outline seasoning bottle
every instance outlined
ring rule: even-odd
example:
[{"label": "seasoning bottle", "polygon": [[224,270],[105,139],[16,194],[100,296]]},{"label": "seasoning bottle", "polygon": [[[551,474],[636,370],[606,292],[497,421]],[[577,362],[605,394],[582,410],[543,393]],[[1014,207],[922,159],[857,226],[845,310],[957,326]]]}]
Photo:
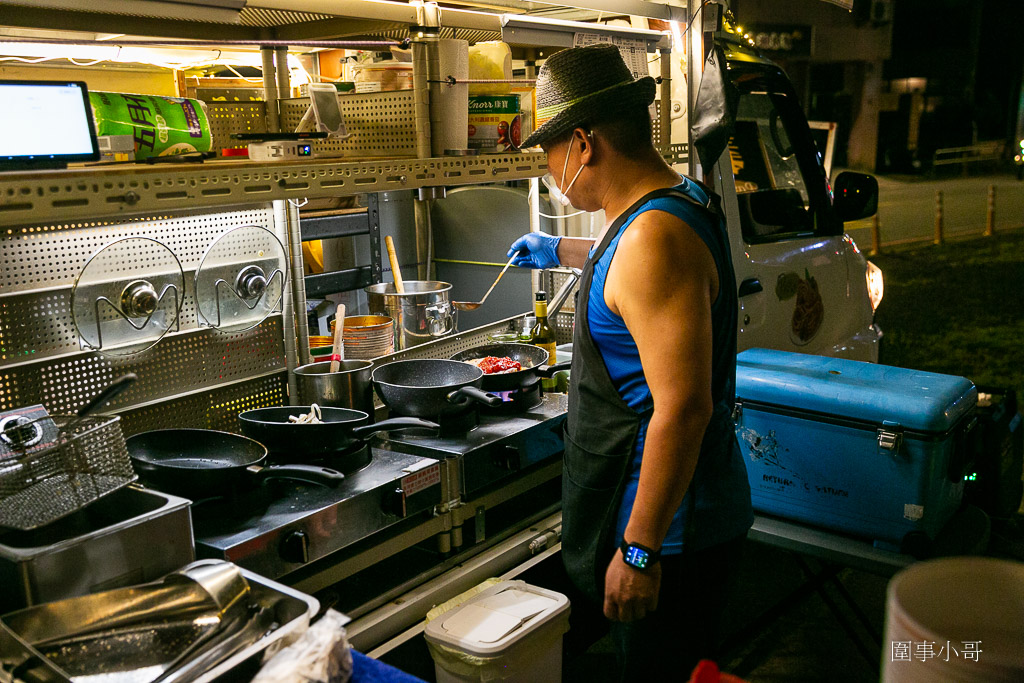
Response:
[{"label": "seasoning bottle", "polygon": [[531,332],[531,343],[544,349],[548,352],[548,364],[556,363],[556,339],[554,331],[550,325],[548,319],[546,291],[537,291],[534,308],[537,321]]}]

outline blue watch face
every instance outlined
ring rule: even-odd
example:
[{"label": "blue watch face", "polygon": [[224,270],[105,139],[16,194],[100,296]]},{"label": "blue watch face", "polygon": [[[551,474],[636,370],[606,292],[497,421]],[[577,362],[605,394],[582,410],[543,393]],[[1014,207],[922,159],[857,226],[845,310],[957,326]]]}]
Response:
[{"label": "blue watch face", "polygon": [[635,546],[629,546],[625,552],[624,557],[626,563],[638,569],[645,569],[649,561],[649,554],[645,551]]}]

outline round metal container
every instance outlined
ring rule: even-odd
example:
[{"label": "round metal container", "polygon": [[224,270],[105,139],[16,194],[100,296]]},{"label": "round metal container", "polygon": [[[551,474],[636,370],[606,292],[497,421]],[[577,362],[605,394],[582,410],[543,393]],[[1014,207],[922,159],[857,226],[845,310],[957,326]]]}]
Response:
[{"label": "round metal container", "polygon": [[330,361],[318,362],[298,367],[294,370],[299,388],[299,403],[307,405],[315,403],[321,406],[346,408],[363,411],[372,416],[374,412],[371,373],[372,363],[365,360],[342,360],[338,372],[330,373]]},{"label": "round metal container", "polygon": [[[374,359],[394,352],[394,322],[392,318],[385,316],[371,315],[369,316],[349,316],[345,318],[345,326],[343,332],[343,338],[345,357],[351,359]],[[331,320],[330,327],[333,333],[335,326],[335,321]]]},{"label": "round metal container", "polygon": [[396,350],[403,350],[450,334],[454,331],[455,323],[449,299],[450,283],[436,281],[404,281],[405,293],[397,294],[393,283],[381,283],[365,287],[370,313],[391,317],[394,321],[394,345]]}]

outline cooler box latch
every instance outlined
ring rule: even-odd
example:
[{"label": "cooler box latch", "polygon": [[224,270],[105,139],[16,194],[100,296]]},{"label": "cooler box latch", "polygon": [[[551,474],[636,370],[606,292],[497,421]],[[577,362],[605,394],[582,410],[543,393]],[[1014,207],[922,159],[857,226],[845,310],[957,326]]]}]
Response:
[{"label": "cooler box latch", "polygon": [[898,425],[894,423],[883,422],[883,426],[877,430],[877,440],[880,453],[887,452],[892,455],[898,454],[902,439],[902,433],[892,428]]}]

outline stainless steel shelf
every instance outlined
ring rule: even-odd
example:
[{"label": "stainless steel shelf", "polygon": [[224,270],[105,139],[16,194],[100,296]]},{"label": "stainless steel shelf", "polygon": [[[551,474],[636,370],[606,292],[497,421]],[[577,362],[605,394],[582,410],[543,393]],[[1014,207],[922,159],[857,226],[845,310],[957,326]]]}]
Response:
[{"label": "stainless steel shelf", "polygon": [[329,159],[288,162],[213,161],[200,164],[122,165],[49,171],[0,173],[0,227],[130,216],[185,209],[221,207],[275,200],[342,196],[434,186],[453,186],[539,177],[546,172],[546,156],[540,152],[448,158],[368,160],[356,161]]},{"label": "stainless steel shelf", "polygon": [[370,233],[369,219],[367,210],[362,210],[357,212],[341,213],[330,215],[305,216],[300,214],[300,224],[301,236],[303,241],[365,235]]},{"label": "stainless steel shelf", "polygon": [[371,266],[363,266],[355,268],[339,271],[305,276],[306,298],[321,298],[329,294],[360,289],[374,283]]}]

